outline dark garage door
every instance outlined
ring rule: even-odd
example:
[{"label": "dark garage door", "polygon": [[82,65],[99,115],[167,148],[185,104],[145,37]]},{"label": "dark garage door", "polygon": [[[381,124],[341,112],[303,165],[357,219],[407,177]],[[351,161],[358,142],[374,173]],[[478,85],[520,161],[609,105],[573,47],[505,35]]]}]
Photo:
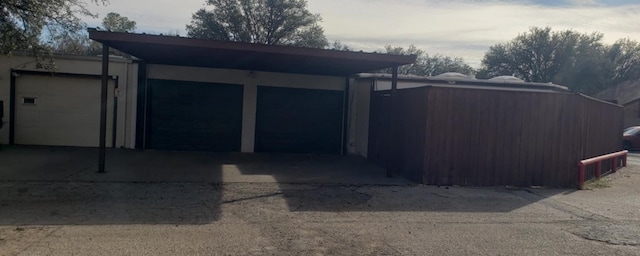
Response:
[{"label": "dark garage door", "polygon": [[343,91],[286,88],[259,86],[257,99],[256,141],[255,148],[256,152],[306,153],[317,153],[340,154],[341,150],[342,124],[343,98]]},{"label": "dark garage door", "polygon": [[232,152],[240,151],[242,120],[242,105],[243,89],[241,85],[218,84],[178,81],[159,80],[149,80],[149,105],[147,147],[152,149]]}]

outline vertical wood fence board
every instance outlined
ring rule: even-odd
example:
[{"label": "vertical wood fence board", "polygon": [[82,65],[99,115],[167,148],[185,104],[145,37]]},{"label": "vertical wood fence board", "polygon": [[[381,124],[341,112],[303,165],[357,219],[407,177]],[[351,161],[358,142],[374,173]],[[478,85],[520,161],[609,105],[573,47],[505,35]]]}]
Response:
[{"label": "vertical wood fence board", "polygon": [[[371,107],[369,155],[372,161],[396,169],[398,173],[411,179],[434,185],[451,185],[494,186],[498,185],[567,187],[575,184],[577,176],[577,161],[621,150],[622,107],[605,103],[575,94],[488,90],[435,87],[399,89],[396,111],[389,113],[390,103],[383,95],[389,92],[377,91],[372,94]],[[394,132],[387,129],[390,119],[396,122]],[[593,176],[593,168],[589,168],[589,176]],[[607,171],[613,163],[607,163]]]}]

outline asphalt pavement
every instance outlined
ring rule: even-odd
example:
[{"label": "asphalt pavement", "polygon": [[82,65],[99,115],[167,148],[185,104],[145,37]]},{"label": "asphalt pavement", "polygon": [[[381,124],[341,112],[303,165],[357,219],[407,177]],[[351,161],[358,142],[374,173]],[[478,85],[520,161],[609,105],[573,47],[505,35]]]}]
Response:
[{"label": "asphalt pavement", "polygon": [[43,181],[0,181],[0,255],[640,255],[640,154],[631,154],[628,161],[629,166],[606,178],[588,190],[529,188],[476,188],[423,186],[415,184],[344,184],[261,182],[191,182]]},{"label": "asphalt pavement", "polygon": [[633,151],[635,152],[630,152],[628,155],[627,162],[628,160],[628,165],[633,165],[640,166],[640,152],[639,152]]}]

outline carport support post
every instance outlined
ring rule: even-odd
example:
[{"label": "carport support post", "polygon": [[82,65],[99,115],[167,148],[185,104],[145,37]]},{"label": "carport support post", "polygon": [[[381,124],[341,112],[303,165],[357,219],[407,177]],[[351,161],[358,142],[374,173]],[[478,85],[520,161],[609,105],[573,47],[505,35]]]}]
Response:
[{"label": "carport support post", "polygon": [[386,177],[393,177],[393,172],[392,168],[395,168],[396,154],[397,149],[396,144],[396,140],[392,139],[393,135],[395,131],[395,118],[396,98],[397,87],[398,81],[398,66],[394,66],[392,72],[391,97],[391,103],[389,119],[389,132],[386,139],[388,144],[387,145],[390,152],[388,155],[386,170]]},{"label": "carport support post", "polygon": [[102,67],[101,102],[100,123],[99,146],[99,154],[98,173],[105,173],[106,140],[107,111],[108,80],[109,78],[108,72],[109,60],[109,45],[103,42],[102,59]]},{"label": "carport support post", "polygon": [[350,77],[346,75],[345,80],[345,84],[343,98],[344,96],[343,103],[343,125],[342,129],[343,133],[342,136],[342,140],[341,155],[344,156],[348,155],[348,138],[349,133],[348,129],[349,125],[348,126],[349,120],[349,101],[350,91],[349,93],[350,87]]}]

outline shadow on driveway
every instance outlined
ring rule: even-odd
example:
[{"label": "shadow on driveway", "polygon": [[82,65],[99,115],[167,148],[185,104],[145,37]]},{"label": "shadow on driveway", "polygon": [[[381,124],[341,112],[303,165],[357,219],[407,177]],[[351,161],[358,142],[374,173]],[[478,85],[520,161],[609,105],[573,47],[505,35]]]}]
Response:
[{"label": "shadow on driveway", "polygon": [[[387,178],[383,169],[368,163],[363,158],[331,156],[271,154],[233,154],[189,152],[143,151],[112,149],[107,153],[107,173],[97,174],[97,149],[45,147],[7,147],[0,155],[0,225],[93,225],[116,224],[183,224],[194,225],[211,223],[221,219],[225,205],[245,205],[244,211],[253,211],[258,208],[284,209],[291,213],[314,212],[509,212],[524,207],[544,198],[522,190],[512,190],[501,188],[472,188],[423,186],[400,178]],[[572,190],[552,190],[556,193],[567,193]],[[283,203],[284,208],[272,208]]]},{"label": "shadow on driveway", "polygon": [[207,224],[220,219],[220,205],[221,187],[204,183],[200,184],[121,183],[55,182],[1,182],[0,186],[4,192],[0,198],[0,225],[94,225],[117,224]]}]

